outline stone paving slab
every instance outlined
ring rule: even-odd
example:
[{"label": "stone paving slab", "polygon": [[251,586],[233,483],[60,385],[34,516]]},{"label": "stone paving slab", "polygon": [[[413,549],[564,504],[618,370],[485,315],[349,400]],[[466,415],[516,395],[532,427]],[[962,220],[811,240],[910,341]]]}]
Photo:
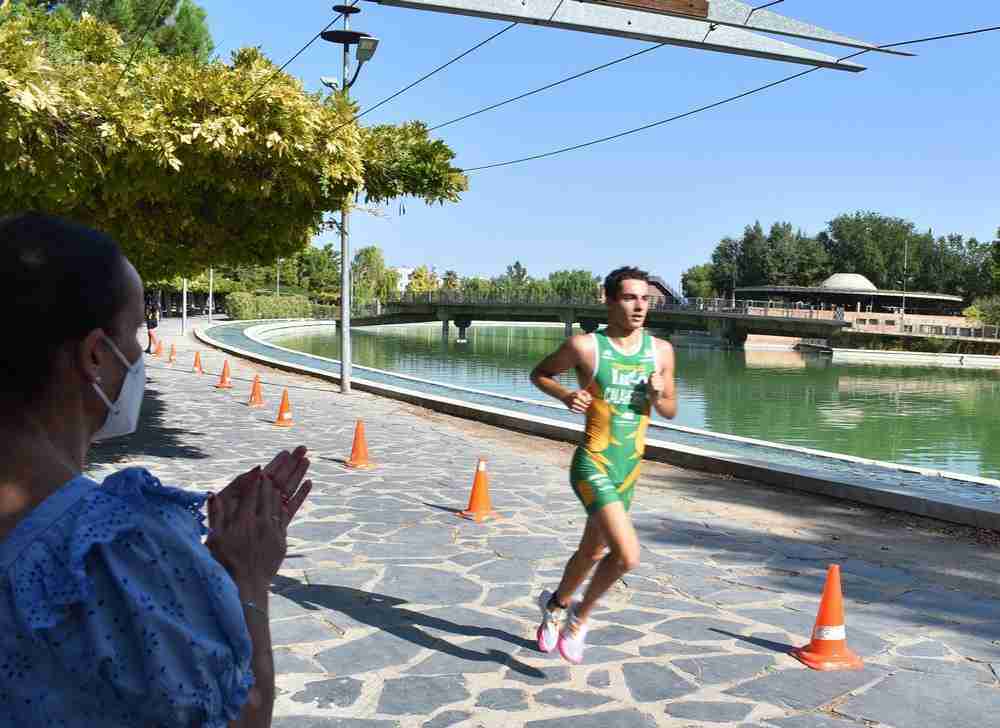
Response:
[{"label": "stone paving slab", "polygon": [[[740,725],[776,728],[849,728],[871,721],[895,728],[983,725],[982,716],[999,714],[997,674],[990,662],[1000,662],[1000,600],[919,581],[911,570],[841,552],[837,544],[813,543],[707,513],[695,498],[684,501],[640,484],[633,515],[643,544],[643,566],[614,587],[596,616],[587,661],[576,667],[534,649],[538,592],[554,585],[585,521],[561,467],[499,437],[473,436],[462,423],[403,404],[359,393],[344,398],[326,383],[232,360],[235,390],[215,390],[213,376],[189,373],[195,342],[179,338],[167,318],[161,334],[178,347],[178,365],[148,360],[149,386],[139,431],[133,438],[96,447],[90,470],[96,478],[128,465],[144,465],[166,483],[217,492],[237,474],[300,442],[312,448],[314,493],[290,531],[289,557],[274,584],[271,611],[278,685],[274,725],[278,728],[630,728]],[[787,648],[809,638],[827,563],[841,563],[848,600],[848,641],[868,659],[865,672],[815,674],[787,655]],[[492,498],[505,519],[477,525],[454,516],[467,502],[476,459],[487,458]],[[343,467],[359,417],[364,420],[375,470],[356,472]],[[271,425],[283,387],[288,387],[295,425],[288,430]],[[251,410],[244,403],[255,371],[264,379],[265,409]],[[206,371],[220,371],[223,355],[201,348]]]}]

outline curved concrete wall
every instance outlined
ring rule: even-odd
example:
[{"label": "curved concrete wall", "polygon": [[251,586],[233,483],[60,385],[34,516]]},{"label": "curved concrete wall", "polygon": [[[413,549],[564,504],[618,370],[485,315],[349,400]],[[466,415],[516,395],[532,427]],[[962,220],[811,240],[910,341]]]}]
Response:
[{"label": "curved concrete wall", "polygon": [[[1000,529],[1000,481],[870,460],[668,425],[666,429],[694,432],[715,438],[743,443],[758,450],[753,457],[737,457],[703,448],[649,438],[645,454],[647,459],[683,467],[775,485],[984,528]],[[352,386],[356,389],[406,402],[444,413],[523,433],[570,442],[579,442],[582,425],[465,401],[458,397],[461,391],[485,393],[431,382],[456,391],[456,397],[447,397],[406,388],[406,381],[426,383],[420,379],[355,365],[353,369],[363,375],[352,379]],[[335,361],[285,348],[267,341],[267,335],[314,332],[316,328],[334,326],[335,322],[311,321],[270,321],[251,326],[243,332],[248,346],[264,347],[265,353],[215,339],[211,332],[224,324],[195,332],[195,336],[207,344],[236,355],[286,370],[316,376],[339,383],[339,376],[322,367],[287,362],[287,353],[315,360],[317,364]],[[873,484],[861,473],[856,477],[831,477],[821,472],[774,464],[768,461],[768,450],[784,450],[898,472],[900,485]],[[983,488],[993,496],[989,498],[961,498],[954,489],[943,487],[931,492],[917,492],[905,483],[905,473],[913,473]],[[400,386],[364,379],[365,371],[389,375],[401,382]],[[528,402],[520,398],[484,393],[502,400]]]}]

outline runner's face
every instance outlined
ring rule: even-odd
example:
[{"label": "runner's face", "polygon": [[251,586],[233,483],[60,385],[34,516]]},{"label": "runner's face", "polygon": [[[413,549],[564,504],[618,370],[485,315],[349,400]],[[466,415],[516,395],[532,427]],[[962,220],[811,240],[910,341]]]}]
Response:
[{"label": "runner's face", "polygon": [[608,301],[609,313],[609,323],[613,323],[629,332],[643,327],[649,307],[649,286],[645,281],[629,279],[621,282],[619,296],[615,299]]}]

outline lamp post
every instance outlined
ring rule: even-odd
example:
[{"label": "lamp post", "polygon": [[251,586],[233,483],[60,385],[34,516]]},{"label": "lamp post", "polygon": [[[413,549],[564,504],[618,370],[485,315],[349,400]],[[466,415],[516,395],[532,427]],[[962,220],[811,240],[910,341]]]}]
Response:
[{"label": "lamp post", "polygon": [[283,259],[278,257],[276,267],[276,296],[280,298],[280,270]]},{"label": "lamp post", "polygon": [[900,282],[903,294],[902,299],[902,305],[900,317],[901,325],[901,332],[905,333],[906,298],[907,286],[907,281],[908,277],[907,273],[908,265],[908,240],[904,240],[904,271],[902,280]]},{"label": "lamp post", "polygon": [[[378,46],[378,39],[367,34],[349,29],[350,16],[360,12],[360,7],[344,5],[337,5],[332,9],[344,16],[344,29],[324,31],[321,36],[324,41],[343,45],[343,60],[341,89],[345,99],[349,98],[349,90],[356,80],[363,64],[372,58]],[[350,199],[345,198],[341,211],[340,235],[341,239],[341,304],[340,308],[341,330],[340,354],[341,366],[341,393],[348,394],[351,390],[351,345],[350,338],[351,278],[351,263],[349,237]],[[357,45],[356,58],[358,63],[353,76],[348,80],[350,61],[350,45]],[[337,86],[336,80],[328,77],[321,77],[321,84],[332,90],[336,90]]]}]

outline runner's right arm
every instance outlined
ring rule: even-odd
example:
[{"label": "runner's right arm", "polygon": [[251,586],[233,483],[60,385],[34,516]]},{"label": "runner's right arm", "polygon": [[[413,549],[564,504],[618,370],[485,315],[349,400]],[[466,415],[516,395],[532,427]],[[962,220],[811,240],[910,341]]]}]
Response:
[{"label": "runner's right arm", "polygon": [[589,368],[585,363],[594,356],[590,348],[592,341],[590,335],[577,335],[568,338],[558,350],[548,356],[533,369],[530,377],[533,384],[546,394],[563,402],[572,411],[585,414],[592,401],[592,394],[579,388],[571,390],[558,382],[555,378],[571,369],[588,379],[584,370]]}]

